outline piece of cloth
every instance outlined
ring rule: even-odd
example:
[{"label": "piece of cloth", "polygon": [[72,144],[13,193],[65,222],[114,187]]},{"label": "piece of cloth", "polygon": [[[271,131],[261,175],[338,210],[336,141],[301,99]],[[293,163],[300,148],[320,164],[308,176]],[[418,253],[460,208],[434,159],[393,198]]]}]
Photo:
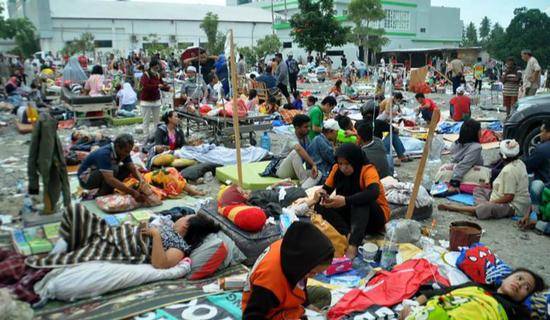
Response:
[{"label": "piece of cloth", "polygon": [[38,122],[35,123],[32,134],[27,165],[27,172],[29,181],[28,188],[30,194],[38,194],[39,190],[39,176],[42,178],[45,209],[45,213],[52,213],[62,193],[65,207],[69,207],[71,203],[71,195],[66,163],[64,155],[63,146],[57,134],[57,120],[53,118],[47,113],[41,113]]},{"label": "piece of cloth", "polygon": [[[523,86],[526,88],[533,89],[537,90],[540,86],[540,77],[541,67],[536,58],[531,56],[527,62],[526,67],[523,73]],[[534,75],[537,72],[539,72],[539,77],[534,77],[536,78],[532,79]]]},{"label": "piece of cloth", "polygon": [[[270,190],[255,190],[250,193],[247,203],[251,205],[263,208],[266,214],[272,217],[278,217],[282,212],[282,208],[290,206],[296,199],[308,197],[303,188],[290,187],[288,188],[278,188]],[[283,196],[281,200],[281,195]]]},{"label": "piece of cloth", "polygon": [[81,66],[76,56],[72,56],[69,60],[69,62],[65,66],[62,72],[62,75],[63,81],[79,82],[83,82],[87,80],[88,78]]},{"label": "piece of cloth", "polygon": [[166,250],[172,248],[178,249],[187,255],[191,252],[191,247],[186,242],[181,235],[176,232],[174,228],[174,223],[170,217],[166,216],[160,216],[151,222],[151,226],[158,228],[162,242],[163,248]]},{"label": "piece of cloth", "polygon": [[143,264],[131,265],[119,263],[102,261],[92,261],[73,266],[55,269],[35,285],[36,291],[39,294],[42,301],[47,300],[73,301],[77,299],[95,298],[106,293],[158,281],[182,278],[190,272],[190,265],[189,261],[182,261],[172,268],[166,269],[156,269],[150,264]]},{"label": "piece of cloth", "polygon": [[89,96],[100,96],[104,95],[102,90],[104,86],[105,79],[103,75],[96,74],[92,74],[85,83],[84,88],[85,89],[89,91],[89,93],[88,91]]},{"label": "piece of cloth", "polygon": [[543,204],[542,203],[542,197],[545,186],[544,182],[540,180],[533,180],[530,185],[530,193],[532,204],[537,205]]},{"label": "piece of cloth", "polygon": [[[282,179],[288,179],[286,178],[294,179],[298,179],[302,185],[311,175],[304,167],[304,161],[298,153],[294,150],[281,160],[278,167],[276,171],[276,176]],[[323,176],[319,175],[319,179]]]},{"label": "piece of cloth", "polygon": [[334,164],[335,160],[334,154],[334,150],[331,143],[324,134],[320,134],[315,137],[308,146],[307,152],[317,167],[322,181],[324,181],[328,176]]},{"label": "piece of cloth", "polygon": [[390,166],[388,162],[387,150],[384,146],[383,141],[376,137],[373,137],[373,140],[369,143],[362,146],[362,150],[369,161],[371,163],[375,166],[378,172],[380,179],[391,175],[390,170]]},{"label": "piece of cloth", "polygon": [[449,100],[452,107],[453,112],[451,114],[452,119],[455,121],[462,121],[466,120],[470,117],[471,113],[470,107],[471,105],[471,100],[469,96],[463,95],[458,95]]},{"label": "piece of cloth", "polygon": [[500,286],[503,280],[513,272],[512,268],[505,263],[499,258],[486,246],[480,243],[474,243],[468,248],[462,248],[460,253],[455,262],[456,266],[466,274],[473,281],[478,284],[485,285],[491,285]]},{"label": "piece of cloth", "polygon": [[453,59],[450,63],[451,70],[452,74],[452,78],[453,77],[461,76],[463,72],[464,66],[463,62],[459,59]]},{"label": "piece of cloth", "polygon": [[125,105],[135,105],[137,102],[137,95],[130,84],[126,82],[123,85],[122,89],[117,93],[117,97],[119,100],[119,104],[121,107]]},{"label": "piece of cloth", "polygon": [[489,290],[482,286],[470,283],[456,287],[450,287],[443,290],[434,290],[426,293],[429,299],[425,306],[415,308],[405,320],[428,320],[451,319],[472,320],[483,319],[506,320],[510,319],[525,320],[530,319],[526,309],[502,295],[497,293],[495,289]]},{"label": "piece of cloth", "polygon": [[332,260],[335,252],[331,242],[323,233],[310,223],[297,221],[288,228],[282,240],[278,240],[268,247],[258,259],[250,272],[243,291],[242,307],[243,311],[243,319],[300,319],[304,313],[303,305],[307,302],[306,284],[306,275],[314,268],[321,264]]},{"label": "piece of cloth", "polygon": [[451,148],[451,163],[455,164],[451,180],[461,182],[465,174],[475,166],[483,166],[482,149],[481,144],[473,142],[474,143],[467,143],[463,144],[458,142],[454,142]]},{"label": "piece of cloth", "polygon": [[483,63],[476,63],[474,66],[474,79],[479,80],[481,80],[484,75],[485,69],[485,67]]},{"label": "piece of cloth", "polygon": [[5,288],[18,299],[26,302],[33,303],[37,302],[40,298],[33,288],[34,284],[42,279],[51,269],[35,269],[30,267],[25,264],[25,257],[13,251],[10,251],[6,249],[0,249],[0,288]]},{"label": "piece of cloth", "polygon": [[474,189],[474,201],[476,205],[476,214],[477,218],[481,220],[492,219],[496,219],[508,217],[513,216],[515,211],[513,207],[509,204],[501,204],[493,203],[489,201],[492,197],[491,190],[484,188],[478,187]]},{"label": "piece of cloth", "polygon": [[143,75],[140,80],[141,89],[140,98],[141,101],[153,102],[160,101],[161,96],[160,95],[160,87],[164,87],[166,86],[162,79],[159,75],[149,71],[143,73]]},{"label": "piece of cloth", "polygon": [[356,143],[357,141],[357,136],[355,135],[351,135],[347,136],[346,133],[346,131],[342,129],[339,129],[337,133],[337,142],[344,143]]},{"label": "piece of cloth", "polygon": [[420,286],[436,282],[444,286],[449,286],[449,281],[440,274],[437,267],[424,259],[411,259],[395,267],[391,272],[382,270],[378,272],[376,276],[368,282],[367,288],[363,290],[357,289],[353,289],[349,292],[337,303],[331,308],[327,315],[328,319],[340,319],[353,312],[367,310],[371,305],[388,306],[392,306],[403,301],[410,298],[419,290]]},{"label": "piece of cloth", "polygon": [[437,128],[437,132],[443,134],[458,134],[462,125],[462,122],[451,122],[445,121],[441,123],[439,123]]},{"label": "piece of cloth", "polygon": [[313,126],[317,127],[322,128],[324,119],[324,115],[323,111],[319,105],[315,105],[309,110],[310,124],[310,129],[308,135],[308,136],[311,142],[315,136],[321,134],[312,130]]},{"label": "piece of cloth", "polygon": [[[177,157],[185,159],[194,159],[202,163],[209,163],[223,165],[232,165],[236,164],[236,153],[235,149],[228,148],[211,144],[203,144],[198,146],[184,146],[180,149],[175,151],[174,153]],[[267,155],[268,151],[262,148],[251,146],[245,148],[241,148],[241,158],[243,163],[248,163],[260,161]]]},{"label": "piece of cloth", "polygon": [[493,182],[492,187],[492,191],[490,201],[500,199],[506,194],[513,194],[514,198],[510,204],[515,211],[516,215],[523,216],[529,213],[531,203],[529,191],[529,181],[525,165],[519,158],[505,165],[501,172]]},{"label": "piece of cloth", "polygon": [[[398,182],[385,185],[385,195],[388,202],[391,203],[401,205],[408,205],[412,196],[413,184],[409,182]],[[420,186],[415,203],[415,207],[419,208],[428,206],[432,204],[433,200],[427,190],[422,186]]]},{"label": "piece of cloth", "polygon": [[83,205],[79,203],[67,208],[62,218],[59,234],[68,244],[68,252],[46,256],[41,258],[34,256],[28,257],[26,261],[27,265],[38,268],[45,267],[60,267],[90,261],[116,261],[135,264],[148,262],[150,258],[150,238],[143,238],[140,231],[139,227],[128,224],[123,224],[117,227],[110,227],[107,222],[87,210]]},{"label": "piece of cloth", "polygon": [[513,68],[515,69],[505,70],[502,76],[503,88],[503,97],[518,97],[518,91],[520,86],[519,84],[521,80],[521,74],[517,68]]},{"label": "piece of cloth", "polygon": [[533,173],[536,179],[540,180],[545,183],[550,183],[550,141],[546,141],[536,145],[534,149],[529,156],[526,156],[523,160],[525,164],[528,173]]}]

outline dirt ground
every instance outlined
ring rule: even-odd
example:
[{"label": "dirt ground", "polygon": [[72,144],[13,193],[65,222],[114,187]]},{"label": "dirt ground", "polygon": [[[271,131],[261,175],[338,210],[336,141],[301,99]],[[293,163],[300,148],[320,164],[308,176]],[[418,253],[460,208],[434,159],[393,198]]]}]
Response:
[{"label": "dirt ground", "polygon": [[[550,283],[550,267],[546,269],[550,262],[548,251],[550,247],[550,237],[538,235],[533,232],[523,232],[518,229],[515,222],[509,219],[481,221],[456,213],[438,211],[435,209],[433,217],[436,221],[436,238],[448,240],[449,234],[448,228],[451,222],[461,220],[475,221],[482,226],[483,230],[482,242],[489,246],[499,257],[514,267],[527,267],[539,273]],[[6,214],[17,215],[22,205],[27,180],[26,167],[30,135],[21,135],[17,133],[13,124],[7,127],[0,127],[0,178],[0,214]],[[420,160],[416,160],[396,168],[397,178],[402,181],[413,181]],[[123,132],[134,133],[138,139],[142,137],[139,133],[138,125],[114,128],[99,128],[102,132],[112,135]],[[215,179],[198,186],[204,190],[209,191],[210,195],[215,195],[218,189],[219,184]],[[451,96],[439,95],[430,95],[444,110],[448,110],[448,101]],[[484,151],[484,159],[487,164],[498,157],[497,151]],[[301,88],[316,89],[326,93],[328,85],[308,85]],[[496,116],[501,119],[505,116],[501,113],[492,112],[483,112],[484,115]],[[61,130],[60,135],[62,140],[67,143],[68,130]],[[10,116],[0,113],[0,121],[10,120]],[[18,181],[24,182],[24,190],[17,190]],[[475,117],[480,116],[482,112],[474,107],[473,113]],[[7,245],[6,240],[0,240],[0,245]],[[449,156],[442,156],[443,163],[447,160]],[[446,200],[436,199],[437,204]],[[431,221],[425,221],[424,224],[431,224]],[[413,97],[410,93],[406,97]]]}]

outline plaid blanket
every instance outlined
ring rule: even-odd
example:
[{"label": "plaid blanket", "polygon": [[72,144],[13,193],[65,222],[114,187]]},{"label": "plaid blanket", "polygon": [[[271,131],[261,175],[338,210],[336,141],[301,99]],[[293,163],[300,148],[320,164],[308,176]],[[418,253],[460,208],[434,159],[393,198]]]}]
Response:
[{"label": "plaid blanket", "polygon": [[90,212],[82,204],[75,204],[66,210],[63,216],[59,232],[61,236],[68,244],[68,253],[54,254],[42,258],[32,257],[27,258],[26,264],[33,267],[60,267],[90,261],[112,261],[132,263],[144,263],[148,261],[150,255],[149,238],[143,239],[140,234],[138,227],[126,224],[116,227],[110,227],[104,220]]},{"label": "plaid blanket", "polygon": [[283,119],[284,122],[288,124],[292,124],[292,121],[295,115],[296,116],[298,114],[303,114],[303,111],[299,110],[294,110],[282,109],[282,108],[278,111]]},{"label": "plaid blanket", "polygon": [[44,277],[51,269],[42,269],[38,270],[25,266],[25,257],[15,252],[2,249],[0,249],[0,288],[5,288],[18,298],[20,300],[32,303],[38,301],[39,299],[38,295],[34,292],[33,285]]}]

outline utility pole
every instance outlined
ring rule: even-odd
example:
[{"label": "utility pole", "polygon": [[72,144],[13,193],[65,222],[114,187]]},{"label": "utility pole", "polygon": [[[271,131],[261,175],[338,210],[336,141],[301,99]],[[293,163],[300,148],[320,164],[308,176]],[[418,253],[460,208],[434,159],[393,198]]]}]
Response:
[{"label": "utility pole", "polygon": [[274,0],[271,0],[271,8],[272,24],[272,34],[275,35],[274,20]]},{"label": "utility pole", "polygon": [[288,22],[288,18],[287,5],[287,0],[284,0],[285,17],[285,22]]}]

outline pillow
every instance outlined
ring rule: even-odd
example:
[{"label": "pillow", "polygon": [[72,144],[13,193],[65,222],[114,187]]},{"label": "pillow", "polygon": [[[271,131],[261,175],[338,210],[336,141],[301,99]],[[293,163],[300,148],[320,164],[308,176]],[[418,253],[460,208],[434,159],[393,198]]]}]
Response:
[{"label": "pillow", "polygon": [[220,207],[218,210],[219,213],[224,216],[231,221],[238,227],[243,230],[254,233],[262,230],[267,218],[265,213],[260,207],[250,206],[243,204],[236,204],[234,205],[229,205],[224,207]]},{"label": "pillow", "polygon": [[173,162],[175,158],[174,155],[170,154],[161,154],[156,156],[155,156],[152,161],[154,166],[168,166]]},{"label": "pillow", "polygon": [[247,199],[242,193],[237,186],[233,185],[228,186],[223,186],[221,187],[217,197],[218,203],[218,208],[224,207],[229,205],[242,204],[246,203]]},{"label": "pillow", "polygon": [[209,234],[201,244],[191,252],[190,257],[192,261],[191,272],[188,277],[189,280],[197,280],[206,278],[212,276],[223,264],[228,254],[227,248],[223,241],[215,234]]},{"label": "pillow", "polygon": [[535,293],[530,296],[524,301],[524,305],[526,306],[530,313],[531,319],[540,320],[550,319],[550,291],[545,292],[539,292]]},{"label": "pillow", "polygon": [[246,257],[242,251],[240,250],[232,239],[221,231],[216,234],[224,243],[228,251],[227,257],[223,263],[222,267],[225,268],[234,265],[238,264],[246,260]]},{"label": "pillow", "polygon": [[[474,166],[463,177],[461,182],[461,186],[466,184],[464,191],[472,189],[471,185],[476,187],[484,183],[490,183],[491,173],[491,169],[486,167],[480,166]],[[452,177],[454,168],[456,164],[450,163],[441,166],[435,177],[434,181],[441,182],[449,183]]]},{"label": "pillow", "polygon": [[179,159],[175,159],[171,164],[173,167],[178,168],[183,168],[188,167],[197,163],[196,160],[190,159],[183,159],[177,158]]},{"label": "pillow", "polygon": [[473,281],[479,284],[492,284],[499,286],[504,278],[505,278],[513,271],[510,267],[492,253],[490,249],[481,243],[475,243],[470,248],[461,250],[461,253],[456,262],[456,266],[468,276]]}]

